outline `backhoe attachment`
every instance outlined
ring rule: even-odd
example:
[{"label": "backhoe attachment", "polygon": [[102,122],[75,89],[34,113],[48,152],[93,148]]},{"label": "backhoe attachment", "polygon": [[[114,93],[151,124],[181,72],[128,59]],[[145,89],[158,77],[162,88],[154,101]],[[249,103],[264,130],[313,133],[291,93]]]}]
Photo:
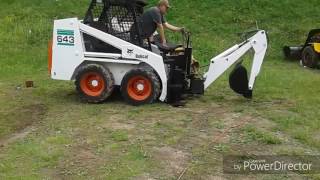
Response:
[{"label": "backhoe attachment", "polygon": [[[267,35],[265,31],[259,30],[250,38],[241,43],[234,46],[217,56],[211,59],[209,69],[204,75],[205,82],[204,83],[205,89],[206,89],[234,64],[237,64],[234,69],[231,73],[229,78],[229,82],[231,89],[247,98],[251,98],[254,85],[256,77],[259,75],[260,71],[267,49],[268,44],[267,39]],[[242,64],[241,57],[245,55],[250,49],[254,49],[254,56],[250,76],[248,76],[246,68]]]}]

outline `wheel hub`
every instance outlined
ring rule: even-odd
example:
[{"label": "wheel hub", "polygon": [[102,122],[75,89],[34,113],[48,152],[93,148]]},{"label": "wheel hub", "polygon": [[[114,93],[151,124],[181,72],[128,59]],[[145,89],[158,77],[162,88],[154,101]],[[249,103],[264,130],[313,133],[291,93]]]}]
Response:
[{"label": "wheel hub", "polygon": [[136,89],[139,91],[143,91],[144,89],[144,84],[140,83],[139,82],[136,86]]},{"label": "wheel hub", "polygon": [[93,87],[97,87],[99,84],[98,80],[93,80],[92,79],[91,84]]},{"label": "wheel hub", "polygon": [[90,72],[86,74],[82,77],[81,83],[81,87],[82,89],[87,95],[92,96],[97,96],[101,95],[101,94],[104,90],[106,85],[104,81],[103,82],[103,77],[99,74],[95,72]]},{"label": "wheel hub", "polygon": [[152,86],[150,80],[145,77],[141,76],[138,76],[134,77],[129,80],[127,88],[129,96],[138,101],[142,101],[148,98],[149,98],[152,93]]}]

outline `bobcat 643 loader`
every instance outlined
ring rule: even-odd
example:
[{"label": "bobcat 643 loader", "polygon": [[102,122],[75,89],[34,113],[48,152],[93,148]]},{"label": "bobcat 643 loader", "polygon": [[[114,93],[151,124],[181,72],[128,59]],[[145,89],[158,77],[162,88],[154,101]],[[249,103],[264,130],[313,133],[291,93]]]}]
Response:
[{"label": "bobcat 643 loader", "polygon": [[[163,47],[144,41],[141,37],[140,18],[146,3],[142,0],[92,0],[92,1],[83,21],[76,18],[54,20],[53,40],[49,48],[49,69],[52,79],[61,80],[74,80],[77,89],[82,99],[88,102],[97,103],[105,101],[112,93],[115,87],[120,87],[121,94],[126,102],[133,105],[140,105],[154,102],[158,100],[169,103],[179,100],[183,94],[203,94],[208,87],[233,65],[237,64],[231,74],[229,79],[230,87],[236,92],[251,99],[255,81],[259,73],[267,50],[267,33],[263,30],[257,30],[252,37],[239,44],[237,44],[211,59],[208,71],[201,77],[194,75],[191,70],[192,56],[192,49],[190,33],[184,33],[182,44]],[[248,77],[246,69],[241,65],[242,61],[240,58],[253,48],[254,54],[250,76]],[[179,47],[179,54],[175,51]]]}]

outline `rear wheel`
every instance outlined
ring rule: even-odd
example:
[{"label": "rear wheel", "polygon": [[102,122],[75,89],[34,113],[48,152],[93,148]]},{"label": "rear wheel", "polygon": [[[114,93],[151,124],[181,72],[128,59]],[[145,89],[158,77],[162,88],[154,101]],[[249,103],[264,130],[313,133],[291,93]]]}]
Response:
[{"label": "rear wheel", "polygon": [[315,68],[318,64],[320,56],[319,55],[317,52],[315,52],[312,46],[308,46],[303,50],[302,55],[302,65],[305,66],[309,67],[310,68]]},{"label": "rear wheel", "polygon": [[144,68],[138,68],[130,71],[126,74],[122,81],[121,88],[121,93],[125,101],[133,105],[137,105],[150,104],[156,101],[160,94],[160,83],[158,78],[152,69]]},{"label": "rear wheel", "polygon": [[81,66],[77,73],[76,78],[75,85],[76,83],[76,88],[81,98],[82,99],[90,103],[98,103],[102,102],[108,98],[111,94],[113,90],[114,86],[114,79],[112,74],[109,69],[104,67],[104,66],[97,64],[89,64],[87,65]]}]

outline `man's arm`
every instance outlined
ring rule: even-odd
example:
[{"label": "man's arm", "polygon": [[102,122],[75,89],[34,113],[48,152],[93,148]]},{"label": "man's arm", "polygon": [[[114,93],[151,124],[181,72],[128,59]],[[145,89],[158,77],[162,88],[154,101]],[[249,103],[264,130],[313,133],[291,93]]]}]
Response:
[{"label": "man's arm", "polygon": [[184,28],[177,27],[166,22],[166,23],[163,24],[164,27],[170,30],[175,32],[179,32],[183,31]]}]

